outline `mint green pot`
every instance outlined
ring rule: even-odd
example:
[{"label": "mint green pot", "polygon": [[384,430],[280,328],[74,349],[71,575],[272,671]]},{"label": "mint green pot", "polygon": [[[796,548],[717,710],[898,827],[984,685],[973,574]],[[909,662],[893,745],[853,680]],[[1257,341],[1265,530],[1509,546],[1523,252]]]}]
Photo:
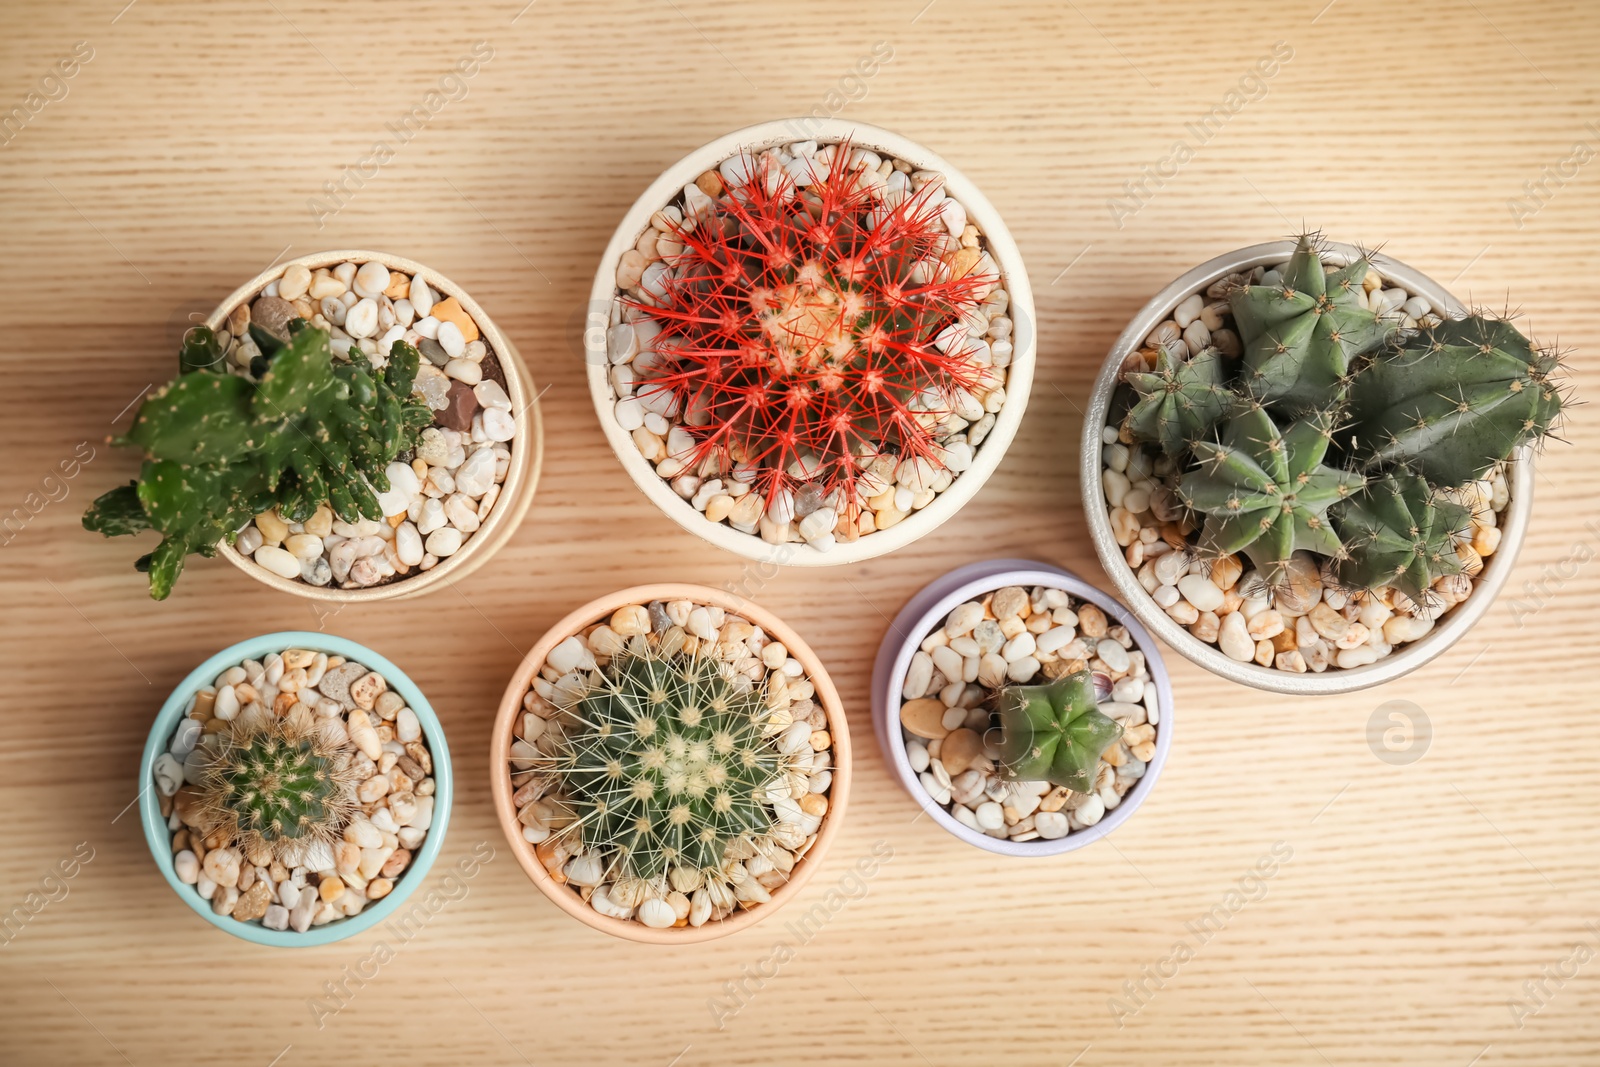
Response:
[{"label": "mint green pot", "polygon": [[[354,641],[322,633],[289,631],[258,636],[221,650],[192,671],[165,701],[150,732],[141,761],[138,786],[141,819],[150,850],[158,868],[182,901],[209,923],[243,940],[270,946],[307,947],[324,945],[354,936],[384,921],[422,884],[442,846],[453,802],[453,775],[444,732],[429,702],[409,677],[388,659]],[[432,757],[435,796],[433,821],[421,848],[390,894],[353,917],[335,920],[300,933],[290,930],[278,931],[213,913],[208,902],[176,876],[166,818],[161,815],[152,764],[167,749],[178,722],[186,713],[191,697],[231,666],[292,647],[345,656],[378,672],[416,713]]]}]

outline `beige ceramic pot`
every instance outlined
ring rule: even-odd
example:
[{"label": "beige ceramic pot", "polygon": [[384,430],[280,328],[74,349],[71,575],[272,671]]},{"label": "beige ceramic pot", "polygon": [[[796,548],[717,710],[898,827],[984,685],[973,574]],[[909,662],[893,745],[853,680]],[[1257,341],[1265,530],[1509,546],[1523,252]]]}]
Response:
[{"label": "beige ceramic pot", "polygon": [[[615,591],[580,607],[552,626],[522,661],[503,695],[491,737],[489,765],[494,809],[513,854],[536,886],[564,911],[589,927],[624,939],[647,944],[677,945],[711,940],[741,931],[769,916],[798,895],[817,870],[841,824],[850,790],[852,765],[848,725],[839,696],[820,660],[800,636],[773,614],[728,592],[691,584],[651,584]],[[771,901],[698,927],[652,928],[634,920],[612,918],[596,912],[574,889],[555,881],[521,831],[510,772],[511,749],[527,693],[550,651],[563,640],[611,617],[617,609],[628,605],[688,599],[698,605],[719,607],[760,627],[769,637],[783,643],[816,689],[814,699],[825,711],[832,752],[832,784],[828,791],[829,805],[812,846],[796,864],[788,880],[770,891]]]},{"label": "beige ceramic pot", "polygon": [[[1034,374],[1036,344],[1034,305],[1027,272],[1017,245],[998,210],[969,178],[926,146],[885,129],[852,121],[806,119],[762,122],[719,137],[672,164],[640,196],[615,230],[596,271],[584,336],[591,396],[608,442],[638,488],[674,522],[707,541],[752,560],[794,566],[830,566],[854,563],[904,547],[948,521],[974,496],[998,467],[1022,420]],[[807,139],[796,132],[804,129],[824,145],[846,141],[942,174],[949,196],[960,203],[981,230],[1010,298],[1014,349],[1004,390],[1006,399],[969,467],[930,503],[892,527],[822,551],[801,542],[771,543],[708,518],[662,479],[615,416],[618,397],[607,351],[607,329],[617,308],[616,274],[621,255],[633,248],[657,211],[670,204],[695,177],[743,153],[755,154],[781,144]]]},{"label": "beige ceramic pot", "polygon": [[[1287,261],[1296,247],[1292,240],[1250,246],[1217,257],[1186,272],[1151,299],[1127,326],[1107,356],[1090,395],[1080,448],[1080,476],[1084,509],[1094,546],[1120,597],[1144,625],[1176,651],[1212,673],[1254,688],[1290,695],[1324,695],[1352,692],[1400,678],[1447,651],[1485,614],[1509,576],[1530,523],[1533,496],[1534,450],[1524,445],[1506,468],[1511,500],[1499,520],[1502,536],[1498,550],[1487,560],[1468,599],[1449,610],[1426,636],[1369,665],[1299,674],[1230,659],[1215,645],[1198,639],[1167,615],[1140,583],[1113,535],[1103,486],[1101,429],[1105,426],[1127,362],[1157,325],[1166,320],[1182,300],[1230,274]],[[1423,273],[1386,255],[1372,255],[1371,265],[1385,278],[1412,293],[1425,296],[1436,309],[1453,318],[1465,314],[1465,307],[1445,288]],[[1329,243],[1328,261],[1343,265],[1361,253],[1353,245]]]},{"label": "beige ceramic pot", "polygon": [[223,542],[219,554],[256,580],[281,591],[315,600],[339,605],[411,598],[449,585],[480,567],[512,537],[532,501],[540,471],[543,445],[541,411],[528,369],[511,341],[463,288],[425,265],[391,254],[365,250],[327,250],[277,263],[234,291],[204,321],[213,330],[221,329],[236,306],[252,301],[292,264],[301,264],[313,271],[347,262],[379,262],[394,271],[421,277],[441,297],[454,296],[475,322],[505,372],[505,389],[511,401],[518,432],[512,442],[510,466],[497,500],[486,519],[457,552],[429,570],[381,585],[353,590],[317,586],[275,575]]}]

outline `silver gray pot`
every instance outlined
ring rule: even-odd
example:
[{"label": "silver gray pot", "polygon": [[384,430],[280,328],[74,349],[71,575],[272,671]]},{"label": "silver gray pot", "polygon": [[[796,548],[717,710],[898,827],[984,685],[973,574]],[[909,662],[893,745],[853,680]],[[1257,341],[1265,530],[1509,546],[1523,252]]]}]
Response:
[{"label": "silver gray pot", "polygon": [[[1111,349],[1094,384],[1084,424],[1080,456],[1083,503],[1094,546],[1119,595],[1142,623],[1174,650],[1216,675],[1262,690],[1296,695],[1343,694],[1383,683],[1409,673],[1448,650],[1486,613],[1511,572],[1528,527],[1533,495],[1533,450],[1524,446],[1507,468],[1510,503],[1499,518],[1503,536],[1496,552],[1489,557],[1470,597],[1450,610],[1426,636],[1369,665],[1347,669],[1331,667],[1324,673],[1297,674],[1232,660],[1213,645],[1199,640],[1168,616],[1145,591],[1112,534],[1102,482],[1101,433],[1125,361],[1184,298],[1231,273],[1285,262],[1296,248],[1293,241],[1278,241],[1243,248],[1217,257],[1185,273],[1161,290],[1131,321]],[[1383,275],[1453,316],[1466,313],[1463,307],[1443,286],[1407,265],[1380,254],[1372,257],[1373,266]],[[1359,254],[1351,245],[1333,244],[1327,247],[1327,258],[1342,265]]]}]

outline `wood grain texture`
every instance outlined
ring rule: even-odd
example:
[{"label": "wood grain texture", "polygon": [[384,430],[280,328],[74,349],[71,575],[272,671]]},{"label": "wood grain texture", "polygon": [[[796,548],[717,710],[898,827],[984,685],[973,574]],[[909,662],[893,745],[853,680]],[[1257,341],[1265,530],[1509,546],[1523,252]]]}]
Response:
[{"label": "wood grain texture", "polygon": [[[730,4],[683,0],[342,4],[276,0],[8,3],[0,111],[13,106],[80,40],[95,56],[0,152],[7,413],[0,511],[19,505],[81,441],[97,451],[69,489],[1,548],[5,739],[0,751],[0,910],[16,905],[81,841],[95,857],[0,953],[0,1060],[8,1064],[816,1064],[1577,1064],[1600,1060],[1600,961],[1545,985],[1547,1004],[1517,1025],[1507,1001],[1600,937],[1596,694],[1600,531],[1590,408],[1540,463],[1535,525],[1507,594],[1457,649],[1382,691],[1294,702],[1216,680],[1174,656],[1177,740],[1151,801],[1116,837],[1079,854],[1032,864],[974,853],[929,824],[887,776],[872,745],[866,682],[886,618],[935,573],[987,555],[1034,555],[1104,583],[1086,536],[1074,461],[1081,399],[1123,322],[1168,279],[1214,254],[1315,224],[1340,239],[1373,241],[1475,302],[1520,305],[1539,334],[1575,346],[1578,388],[1597,396],[1600,161],[1578,167],[1520,227],[1506,204],[1585,142],[1600,147],[1600,8],[1579,0],[1301,0],[1244,6],[1208,0]],[[318,626],[307,604],[272,594],[221,563],[193,566],[169,603],[148,602],[129,547],[79,530],[81,508],[134,469],[101,443],[119,412],[168,369],[179,325],[281,254],[344,246],[386,248],[428,263],[465,285],[518,343],[545,394],[548,448],[539,496],[513,543],[464,585],[417,604],[349,608],[323,623],[401,663],[440,709],[461,776],[453,821],[433,886],[480,842],[498,843],[483,768],[494,704],[521,651],[570,607],[619,585],[661,579],[729,583],[743,567],[653,512],[603,444],[584,385],[577,335],[591,275],[612,225],[662,166],[717,134],[762,119],[832,109],[922,140],[979,182],[1015,231],[1037,290],[1041,366],[1026,422],[998,474],[957,519],[904,552],[839,571],[781,574],[757,595],[813,642],[845,696],[860,753],[848,826],[796,909],[810,908],[880,841],[894,859],[719,1030],[707,1002],[768,958],[790,914],[724,942],[667,952],[606,940],[558,914],[500,851],[409,943],[376,932],[323,950],[272,951],[231,940],[190,916],[156,875],[129,804],[149,720],[171,686],[214,649],[264,630]],[[320,230],[306,204],[483,40],[494,58]],[[1294,54],[1119,227],[1107,205],[1247,76],[1279,40]],[[1389,699],[1415,701],[1434,725],[1425,759],[1391,767],[1368,749],[1368,719]],[[1173,946],[1280,840],[1294,857],[1172,974]],[[1148,967],[1169,972],[1120,1027],[1107,1005]],[[854,96],[827,96],[879,40],[895,54]],[[363,969],[346,1008],[319,1024],[309,1000]],[[385,938],[397,951],[373,976],[370,960]]]}]

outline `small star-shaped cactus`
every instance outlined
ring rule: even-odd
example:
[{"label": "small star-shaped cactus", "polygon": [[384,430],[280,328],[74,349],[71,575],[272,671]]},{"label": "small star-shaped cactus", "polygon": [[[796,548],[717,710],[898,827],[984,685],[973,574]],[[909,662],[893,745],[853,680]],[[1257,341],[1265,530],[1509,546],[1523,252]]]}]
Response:
[{"label": "small star-shaped cactus", "polygon": [[1206,433],[1222,419],[1231,406],[1232,395],[1223,384],[1224,372],[1221,356],[1215,348],[1207,347],[1188,360],[1177,357],[1164,345],[1158,352],[1155,372],[1131,372],[1124,378],[1139,398],[1127,416],[1127,425],[1136,441],[1158,443],[1166,454],[1176,456],[1185,454],[1192,443]]},{"label": "small star-shaped cactus", "polygon": [[1278,286],[1244,285],[1230,294],[1230,303],[1245,346],[1241,384],[1250,395],[1299,411],[1324,408],[1341,394],[1354,357],[1378,347],[1393,330],[1394,323],[1381,318],[1361,303],[1362,283],[1370,265],[1363,257],[1330,274],[1326,274],[1312,236],[1302,236]]},{"label": "small star-shaped cactus", "polygon": [[1223,556],[1243,551],[1273,586],[1282,579],[1284,565],[1296,550],[1307,550],[1338,559],[1345,551],[1326,514],[1330,506],[1349,497],[1365,483],[1361,474],[1321,465],[1333,435],[1333,415],[1322,411],[1299,419],[1281,432],[1263,406],[1244,407],[1227,426],[1220,442],[1200,442],[1193,446],[1198,465],[1179,482],[1179,498],[1189,507],[1208,515],[1199,545],[1208,555]]},{"label": "small star-shaped cactus", "polygon": [[1442,495],[1414,472],[1403,470],[1382,475],[1354,496],[1335,516],[1350,556],[1335,565],[1339,581],[1358,588],[1395,587],[1415,603],[1427,603],[1433,596],[1431,587],[1437,577],[1460,573],[1465,567],[1456,547],[1467,539],[1471,530],[1471,511],[1466,505]]},{"label": "small star-shaped cactus", "polygon": [[1092,675],[1081,670],[1044,685],[1008,687],[997,696],[1000,721],[999,766],[1002,777],[1015,780],[1043,780],[1083,793],[1092,792],[1097,768],[1102,753],[1123,734],[1122,725],[1098,711]]}]

